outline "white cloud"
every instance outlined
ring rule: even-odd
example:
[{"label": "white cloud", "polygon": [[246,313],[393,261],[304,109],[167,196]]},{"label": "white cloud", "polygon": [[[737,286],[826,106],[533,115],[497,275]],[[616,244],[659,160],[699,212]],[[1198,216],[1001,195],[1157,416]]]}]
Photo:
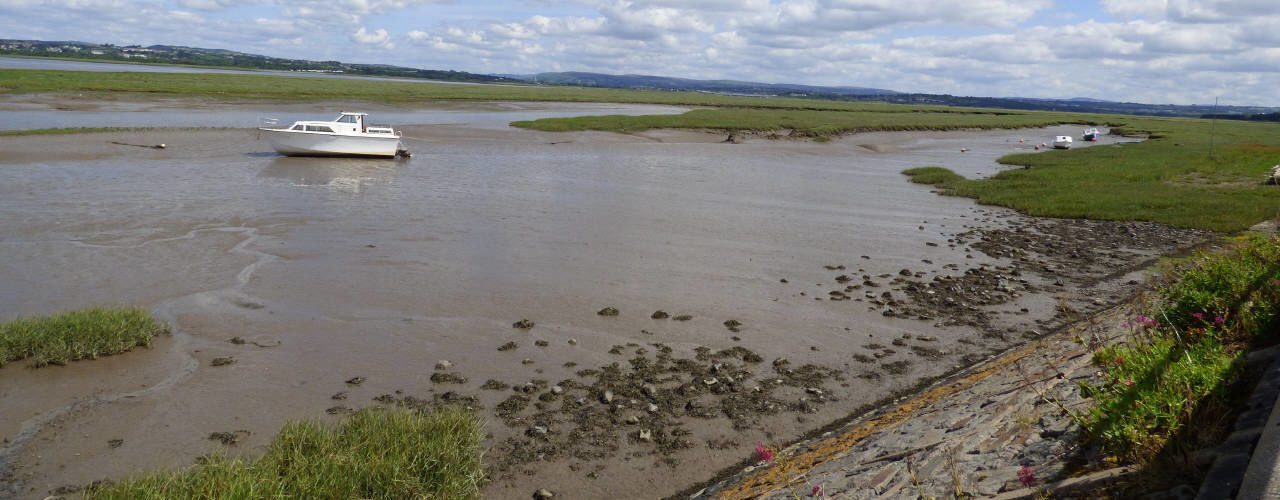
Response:
[{"label": "white cloud", "polygon": [[1080,96],[1155,102],[1204,102],[1209,91],[1232,95],[1226,100],[1280,105],[1270,85],[1280,68],[1280,0],[1100,0],[1101,12],[1076,11],[1066,2],[1047,0],[587,0],[231,0],[0,0],[0,33],[17,38],[76,39],[123,44],[171,44],[226,48],[283,57],[342,60],[494,73],[522,73],[563,70],[657,74],[670,76],[876,87],[906,91],[1005,96],[1069,97]]},{"label": "white cloud", "polygon": [[383,29],[379,29],[372,31],[368,31],[365,27],[360,27],[357,31],[352,34],[352,39],[358,43],[362,44],[375,46],[380,48],[389,49],[395,48],[395,44],[391,41],[391,37],[387,30]]}]

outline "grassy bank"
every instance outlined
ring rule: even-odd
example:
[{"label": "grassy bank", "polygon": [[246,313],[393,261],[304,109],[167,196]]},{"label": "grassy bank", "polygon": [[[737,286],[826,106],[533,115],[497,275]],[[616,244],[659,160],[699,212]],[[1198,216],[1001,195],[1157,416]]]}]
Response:
[{"label": "grassy bank", "polygon": [[45,316],[20,318],[0,324],[0,366],[16,361],[29,358],[36,367],[126,352],[138,346],[149,346],[153,337],[168,330],[167,326],[157,321],[146,311],[138,308],[98,307]]},{"label": "grassy bank", "polygon": [[1133,333],[1126,343],[1097,351],[1094,360],[1103,374],[1103,381],[1098,387],[1084,386],[1085,394],[1093,398],[1093,406],[1080,416],[1081,425],[1107,452],[1127,462],[1147,464],[1172,445],[1184,451],[1189,442],[1210,439],[1233,420],[1223,417],[1232,413],[1231,389],[1242,372],[1242,356],[1249,348],[1275,343],[1280,327],[1280,238],[1250,237],[1224,253],[1199,255],[1174,269],[1176,281],[1160,290],[1159,300],[1152,313],[1130,319],[1127,325]]},{"label": "grassy bank", "polygon": [[471,412],[450,408],[421,412],[402,409],[375,409],[360,410],[337,426],[314,421],[288,422],[261,457],[248,460],[215,455],[190,468],[144,476],[85,490],[86,499],[244,498],[364,498],[387,499],[414,498],[477,498],[484,477],[481,457],[482,424]]},{"label": "grassy bank", "polygon": [[634,132],[651,129],[665,128],[763,132],[787,130],[794,136],[809,137],[829,137],[850,133],[872,131],[918,131],[972,129],[1006,129],[1040,127],[1069,123],[1095,122],[1102,118],[1060,113],[1002,112],[972,109],[921,110],[904,105],[888,109],[862,109],[838,110],[725,108],[700,109],[677,115],[624,116],[620,115],[555,118],[512,122],[513,126],[546,131],[571,131],[594,130],[620,132]]},{"label": "grassy bank", "polygon": [[1031,215],[1106,220],[1146,220],[1178,226],[1233,232],[1280,215],[1280,189],[1262,184],[1263,176],[1270,166],[1280,162],[1280,125],[1221,121],[1215,124],[1203,120],[1127,117],[1125,127],[1150,133],[1151,138],[1143,142],[1031,154],[1017,154],[1004,157],[999,162],[1024,168],[1007,170],[985,179],[966,179],[941,167],[924,167],[905,171],[912,181],[938,186],[944,193],[975,198],[981,203],[1010,207]]},{"label": "grassy bank", "polygon": [[909,107],[879,103],[863,103],[794,98],[757,98],[689,92],[651,91],[556,86],[455,84],[358,79],[227,74],[102,72],[43,70],[0,69],[0,93],[17,94],[46,93],[87,93],[153,95],[298,102],[335,100],[345,102],[358,101],[388,103],[402,103],[438,100],[528,101],[632,103],[664,104],[688,106],[734,106],[772,108],[829,110],[893,110],[902,109],[939,110],[952,109],[939,106],[917,106]]}]

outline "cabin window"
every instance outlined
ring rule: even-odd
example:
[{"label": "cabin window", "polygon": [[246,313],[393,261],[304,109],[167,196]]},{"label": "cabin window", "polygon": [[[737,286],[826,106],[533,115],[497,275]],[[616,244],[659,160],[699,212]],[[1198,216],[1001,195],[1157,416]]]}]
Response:
[{"label": "cabin window", "polygon": [[344,115],[335,121],[342,123],[352,123],[352,124],[356,123],[356,116],[352,115]]},{"label": "cabin window", "polygon": [[306,128],[307,131],[314,132],[321,132],[334,133],[333,129],[327,126],[320,126],[308,125]]},{"label": "cabin window", "polygon": [[301,131],[304,130],[304,126],[299,124],[292,126],[291,130]]}]

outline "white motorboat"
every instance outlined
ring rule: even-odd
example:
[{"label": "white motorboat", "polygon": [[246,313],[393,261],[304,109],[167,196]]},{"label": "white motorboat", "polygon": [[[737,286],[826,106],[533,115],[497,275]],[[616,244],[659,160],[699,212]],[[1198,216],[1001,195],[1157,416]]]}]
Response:
[{"label": "white motorboat", "polygon": [[401,141],[401,135],[388,125],[370,125],[365,123],[366,113],[342,112],[334,121],[298,121],[285,128],[276,128],[274,121],[269,119],[259,128],[260,134],[265,136],[276,151],[287,156],[336,156],[383,157],[410,156]]},{"label": "white motorboat", "polygon": [[1096,128],[1089,128],[1084,131],[1082,138],[1084,141],[1091,142],[1096,142],[1101,136],[1101,132]]},{"label": "white motorboat", "polygon": [[1052,144],[1053,148],[1058,149],[1068,149],[1072,146],[1073,140],[1071,136],[1056,136]]}]

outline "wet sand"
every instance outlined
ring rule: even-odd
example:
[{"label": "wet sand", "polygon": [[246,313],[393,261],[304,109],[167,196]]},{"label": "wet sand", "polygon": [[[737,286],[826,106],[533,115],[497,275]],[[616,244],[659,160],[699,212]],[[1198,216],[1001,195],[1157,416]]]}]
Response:
[{"label": "wet sand", "polygon": [[[476,406],[488,419],[489,497],[526,498],[538,487],[568,498],[665,496],[681,491],[748,457],[757,442],[784,444],[868,405],[1059,326],[1070,316],[1059,306],[1089,311],[1122,298],[1149,260],[1206,236],[1154,226],[1038,221],[910,184],[899,171],[913,166],[941,164],[969,177],[994,174],[994,159],[1075,127],[1022,131],[862,134],[827,143],[749,138],[742,144],[723,144],[724,135],[684,131],[553,134],[504,128],[481,122],[403,127],[414,157],[406,161],[281,158],[247,130],[185,131],[0,138],[0,319],[103,303],[141,304],[176,327],[150,350],[36,371],[17,363],[0,369],[0,469],[20,497],[41,497],[59,487],[185,464],[215,450],[252,454],[266,444],[287,418],[338,418],[348,407],[450,401]],[[1004,257],[1026,231],[1076,246],[1060,255],[1049,249]],[[241,432],[232,446],[208,439],[212,432]],[[110,142],[169,145],[164,151],[116,145]],[[692,319],[651,318],[657,309]],[[511,327],[522,318],[536,323],[530,330]],[[939,293],[963,305],[926,299]],[[516,388],[482,389],[488,380]],[[1081,258],[1086,245],[1107,250]]]}]

